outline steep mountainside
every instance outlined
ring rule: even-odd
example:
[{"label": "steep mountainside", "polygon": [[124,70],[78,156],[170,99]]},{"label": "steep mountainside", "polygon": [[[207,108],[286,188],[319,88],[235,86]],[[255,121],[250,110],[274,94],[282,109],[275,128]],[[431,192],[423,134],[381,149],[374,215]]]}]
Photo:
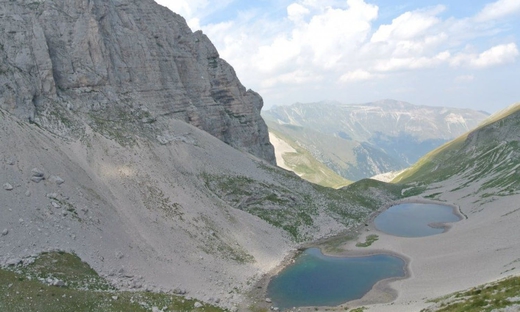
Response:
[{"label": "steep mountainside", "polygon": [[[4,1],[0,7],[0,67],[0,267],[9,266],[15,273],[0,268],[0,275],[19,280],[11,275],[29,269],[21,265],[33,262],[39,253],[50,250],[62,250],[76,255],[116,286],[125,289],[172,292],[235,310],[256,280],[279,264],[297,245],[341,232],[360,223],[379,206],[400,196],[401,187],[367,180],[340,190],[334,190],[307,183],[292,173],[274,166],[274,154],[265,125],[260,116],[261,98],[241,85],[230,66],[222,60],[207,38],[200,32],[192,33],[182,18],[149,0],[80,0],[74,1],[49,0],[45,1]],[[50,278],[30,281],[70,287]],[[0,299],[9,290],[2,285]],[[59,297],[63,303],[73,297]],[[43,255],[51,260],[55,253]]]},{"label": "steep mountainside", "polygon": [[95,132],[86,125],[87,132],[79,139],[60,137],[0,110],[0,163],[1,169],[0,210],[0,264],[15,264],[22,259],[50,249],[58,249],[73,252],[116,285],[129,288],[171,291],[176,288],[187,291],[189,295],[203,301],[231,307],[244,299],[243,295],[260,276],[276,266],[298,242],[310,241],[342,231],[361,222],[383,203],[400,197],[400,187],[365,180],[344,190],[333,190],[306,183],[295,175],[236,150],[204,132],[182,121],[172,120],[167,131],[178,134],[168,145],[140,138],[131,146],[124,146]]},{"label": "steep mountainside", "polygon": [[182,17],[158,5],[152,0],[90,0],[54,0],[42,1],[23,0],[2,2],[0,9],[0,107],[25,120],[29,120],[60,135],[81,134],[85,129],[80,121],[85,121],[95,130],[124,144],[132,144],[139,135],[165,142],[172,140],[172,134],[166,132],[165,122],[172,117],[183,120],[210,133],[228,144],[274,163],[274,151],[269,142],[267,129],[260,115],[263,102],[258,94],[243,87],[231,66],[221,59],[216,49],[202,32],[192,32]]},{"label": "steep mountainside", "polygon": [[330,168],[315,159],[308,151],[301,147],[298,143],[283,135],[275,130],[271,129],[270,132],[270,140],[275,148],[275,153],[278,166],[296,173],[302,178],[310,182],[326,187],[339,188],[351,184],[352,182],[340,176]]},{"label": "steep mountainside", "polygon": [[454,140],[427,154],[414,165],[393,180],[397,183],[415,183],[419,185],[446,180],[455,176],[465,182],[457,187],[462,188],[477,184],[481,185],[477,192],[488,191],[480,195],[506,195],[520,190],[520,130],[520,104],[511,106],[507,109],[492,116],[474,131],[465,134]]},{"label": "steep mountainside", "polygon": [[314,103],[275,107],[262,113],[270,128],[297,142],[318,160],[345,178],[356,180],[391,171],[400,170],[412,164],[429,151],[475,127],[486,118],[487,114],[467,109],[418,106],[403,102],[386,100],[373,103],[354,105],[347,105],[331,102]]}]

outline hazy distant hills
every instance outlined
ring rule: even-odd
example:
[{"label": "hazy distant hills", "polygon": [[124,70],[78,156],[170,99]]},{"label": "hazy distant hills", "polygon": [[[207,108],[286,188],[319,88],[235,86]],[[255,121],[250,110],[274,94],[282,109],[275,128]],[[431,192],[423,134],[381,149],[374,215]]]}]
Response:
[{"label": "hazy distant hills", "polygon": [[[396,252],[413,261],[414,278],[398,282],[396,305],[385,303],[382,311],[410,311],[410,304],[431,304],[422,301],[518,272],[514,271],[520,261],[518,226],[520,218],[518,109],[513,108],[487,121],[486,125],[432,153],[398,178],[402,183],[391,184],[365,179],[337,190],[317,184],[339,187],[350,182],[341,176],[356,179],[407,166],[426,151],[475,127],[487,114],[477,111],[417,106],[392,100],[360,105],[329,103],[301,104],[274,108],[264,114],[278,140],[275,155],[261,113],[262,97],[241,85],[233,70],[201,31],[192,32],[183,18],[150,0],[44,1],[2,1],[0,27],[0,111],[0,311],[217,311],[259,311],[275,309],[262,295],[251,296],[250,292],[264,292],[256,283],[281,266],[296,249],[330,237],[330,248],[337,250],[358,238],[343,233],[369,235],[375,232],[366,224],[374,212],[415,194],[456,204],[467,219],[427,243],[410,239],[394,248],[385,244],[391,235],[384,235],[371,247]],[[315,183],[310,183],[274,165],[276,156],[302,177]]]},{"label": "hazy distant hills", "polygon": [[484,112],[467,109],[421,106],[393,100],[384,100],[371,103],[347,105],[336,102],[298,103],[288,106],[276,106],[262,113],[271,132],[275,132],[277,136],[296,143],[319,161],[346,179],[357,180],[386,172],[404,169],[415,162],[423,155],[452,139],[478,126],[478,124],[490,115]]}]

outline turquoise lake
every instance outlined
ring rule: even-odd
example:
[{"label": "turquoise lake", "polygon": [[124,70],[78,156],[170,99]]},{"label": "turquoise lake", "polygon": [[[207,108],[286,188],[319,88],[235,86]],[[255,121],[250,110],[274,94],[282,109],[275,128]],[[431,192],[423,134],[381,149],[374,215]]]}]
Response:
[{"label": "turquoise lake", "polygon": [[453,213],[453,207],[435,204],[427,204],[407,203],[391,207],[377,216],[374,221],[374,224],[377,229],[388,234],[404,237],[423,237],[443,233],[445,229],[442,227],[433,227],[429,225],[433,224],[446,223],[459,221],[460,217]]},{"label": "turquoise lake", "polygon": [[289,266],[272,279],[268,286],[267,295],[273,301],[273,305],[283,310],[294,307],[313,306],[336,306],[349,301],[361,298],[379,281],[388,278],[405,276],[405,262],[401,258],[384,254],[362,257],[333,257],[323,255],[319,249],[312,248],[305,251]]}]

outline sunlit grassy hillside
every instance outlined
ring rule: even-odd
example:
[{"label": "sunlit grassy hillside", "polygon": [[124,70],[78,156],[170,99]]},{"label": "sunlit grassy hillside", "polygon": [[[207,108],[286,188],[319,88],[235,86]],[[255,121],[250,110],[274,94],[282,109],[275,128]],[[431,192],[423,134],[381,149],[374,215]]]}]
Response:
[{"label": "sunlit grassy hillside", "polygon": [[310,182],[326,187],[339,188],[351,184],[352,182],[340,176],[339,175],[312,156],[309,151],[302,147],[296,142],[290,138],[275,130],[270,130],[270,133],[289,145],[294,151],[281,154],[282,156],[284,165],[304,179]]},{"label": "sunlit grassy hillside", "polygon": [[431,152],[422,158],[414,165],[394,179],[393,183],[414,183],[418,185],[426,185],[453,177],[458,178],[461,182],[458,189],[480,181],[481,185],[479,191],[486,191],[481,194],[507,195],[520,189],[520,104],[516,104],[492,116],[474,131],[467,133]]}]

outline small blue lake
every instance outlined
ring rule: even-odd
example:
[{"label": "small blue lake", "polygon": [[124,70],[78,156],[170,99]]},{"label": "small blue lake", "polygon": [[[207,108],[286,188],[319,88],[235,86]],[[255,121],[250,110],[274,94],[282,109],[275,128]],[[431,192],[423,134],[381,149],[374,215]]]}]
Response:
[{"label": "small blue lake", "polygon": [[441,226],[430,226],[432,225],[459,221],[460,217],[453,212],[453,207],[435,204],[428,204],[406,203],[393,206],[378,215],[374,220],[374,224],[377,229],[388,234],[404,237],[423,237],[443,233],[445,228]]},{"label": "small blue lake", "polygon": [[333,257],[323,255],[319,249],[313,248],[306,250],[296,259],[294,263],[286,268],[271,280],[268,286],[267,295],[273,301],[273,305],[282,309],[307,306],[336,306],[349,301],[361,298],[379,281],[388,278],[405,276],[405,262],[400,258],[384,254],[362,257]]}]

